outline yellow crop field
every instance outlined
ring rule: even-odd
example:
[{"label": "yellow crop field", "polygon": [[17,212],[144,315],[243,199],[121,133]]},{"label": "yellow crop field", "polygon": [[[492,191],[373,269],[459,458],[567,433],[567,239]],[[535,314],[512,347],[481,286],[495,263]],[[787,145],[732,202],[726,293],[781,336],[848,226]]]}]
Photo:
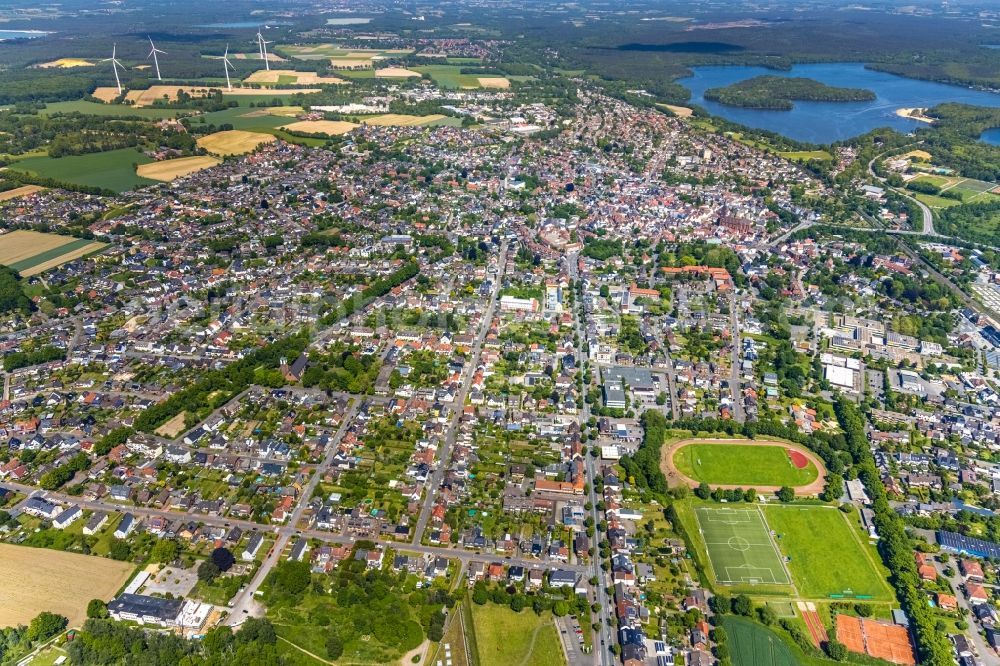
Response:
[{"label": "yellow crop field", "polygon": [[103,243],[53,234],[24,230],[16,230],[0,236],[0,265],[5,265],[17,271],[23,276],[28,277],[100,250],[107,245]]},{"label": "yellow crop field", "polygon": [[693,116],[693,110],[687,107],[673,105],[660,103],[656,105],[671,111],[676,116],[680,118],[687,118]]},{"label": "yellow crop field", "polygon": [[107,103],[113,102],[119,95],[117,88],[113,86],[106,86],[102,87],[97,87],[92,94],[93,97],[102,102]]},{"label": "yellow crop field", "polygon": [[63,246],[74,239],[70,237],[25,230],[16,230],[0,236],[0,264],[8,265],[22,261],[36,255]]},{"label": "yellow crop field", "polygon": [[363,119],[361,123],[365,124],[379,126],[421,126],[429,124],[445,118],[445,116],[438,114],[419,116],[400,114],[386,114],[375,117]]},{"label": "yellow crop field", "polygon": [[258,70],[243,80],[248,83],[272,84],[285,83],[290,83],[303,85],[336,84],[346,84],[350,82],[340,78],[325,76],[320,76],[315,72],[302,72],[290,70],[271,69],[273,70]]},{"label": "yellow crop field", "polygon": [[39,64],[36,67],[43,68],[63,68],[86,67],[91,67],[96,64],[92,61],[81,58],[61,58],[59,59]]},{"label": "yellow crop field", "polygon": [[170,181],[176,178],[188,175],[217,165],[221,162],[218,158],[207,156],[192,156],[165,160],[139,165],[136,170],[137,176],[162,181]]},{"label": "yellow crop field", "polygon": [[5,581],[0,587],[0,626],[26,625],[41,611],[55,612],[69,618],[69,626],[79,626],[86,619],[86,608],[89,601],[95,598],[109,600],[129,578],[133,569],[132,564],[98,557],[0,543],[0,580]]},{"label": "yellow crop field", "polygon": [[197,145],[211,153],[218,155],[232,155],[248,153],[254,150],[259,146],[277,140],[271,135],[241,130],[228,130],[207,135],[197,139]]},{"label": "yellow crop field", "polygon": [[504,77],[478,77],[479,84],[482,88],[499,89],[506,89],[510,87],[510,81]]},{"label": "yellow crop field", "polygon": [[282,129],[292,132],[297,132],[311,134],[325,134],[331,136],[343,135],[359,126],[352,122],[340,121],[316,120],[314,121],[300,121],[281,126]]},{"label": "yellow crop field", "polygon": [[26,185],[6,191],[0,192],[0,202],[6,201],[36,193],[46,189],[37,185]]},{"label": "yellow crop field", "polygon": [[374,71],[377,78],[404,78],[415,77],[419,78],[421,74],[415,71],[403,68],[395,67],[388,67]]}]

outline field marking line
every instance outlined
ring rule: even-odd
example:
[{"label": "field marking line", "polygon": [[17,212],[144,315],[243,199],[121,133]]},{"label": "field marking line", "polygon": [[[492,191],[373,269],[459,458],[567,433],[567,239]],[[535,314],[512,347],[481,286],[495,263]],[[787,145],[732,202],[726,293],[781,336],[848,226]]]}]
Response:
[{"label": "field marking line", "polygon": [[[695,508],[694,512],[695,523],[701,538],[701,542],[705,545],[705,558],[712,578],[719,582],[718,574],[715,569],[711,554],[701,523],[697,508]],[[698,507],[702,509],[706,507]]]}]

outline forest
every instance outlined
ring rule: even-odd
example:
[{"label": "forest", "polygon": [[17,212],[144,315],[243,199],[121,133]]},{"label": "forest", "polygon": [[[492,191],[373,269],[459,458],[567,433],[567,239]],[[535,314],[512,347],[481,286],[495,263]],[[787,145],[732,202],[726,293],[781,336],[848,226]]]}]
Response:
[{"label": "forest", "polygon": [[17,272],[5,266],[0,266],[0,315],[13,312],[30,313],[33,304],[23,291],[22,280]]},{"label": "forest", "polygon": [[813,79],[797,77],[759,76],[724,87],[707,89],[704,94],[706,99],[727,105],[745,108],[777,110],[792,110],[794,101],[835,102],[870,101],[876,97],[874,92],[863,89],[829,86]]},{"label": "forest", "polygon": [[73,641],[65,644],[70,663],[76,666],[103,666],[121,664],[143,664],[147,666],[175,666],[179,664],[190,666],[222,666],[226,664],[240,664],[244,666],[280,666],[290,663],[277,649],[277,637],[273,626],[267,621],[249,617],[235,634],[226,626],[210,629],[202,640],[188,640],[173,634],[143,630],[109,620],[88,619]]}]

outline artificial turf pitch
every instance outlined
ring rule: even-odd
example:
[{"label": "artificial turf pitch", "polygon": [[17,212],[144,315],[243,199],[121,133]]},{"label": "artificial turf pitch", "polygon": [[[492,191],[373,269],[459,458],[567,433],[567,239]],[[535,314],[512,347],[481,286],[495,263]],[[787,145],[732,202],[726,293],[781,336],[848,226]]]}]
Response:
[{"label": "artificial turf pitch", "polygon": [[758,508],[698,507],[695,511],[700,531],[707,550],[716,581],[722,584],[766,584],[787,585],[791,582],[762,514]]}]

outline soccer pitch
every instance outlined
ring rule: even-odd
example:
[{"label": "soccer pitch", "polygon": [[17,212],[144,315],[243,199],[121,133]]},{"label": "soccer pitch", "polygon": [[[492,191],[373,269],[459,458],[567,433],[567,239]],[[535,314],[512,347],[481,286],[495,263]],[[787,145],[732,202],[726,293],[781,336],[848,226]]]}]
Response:
[{"label": "soccer pitch", "polygon": [[698,507],[695,511],[700,532],[706,545],[711,565],[717,582],[721,584],[765,584],[790,585],[791,581],[761,513],[757,508]]}]

